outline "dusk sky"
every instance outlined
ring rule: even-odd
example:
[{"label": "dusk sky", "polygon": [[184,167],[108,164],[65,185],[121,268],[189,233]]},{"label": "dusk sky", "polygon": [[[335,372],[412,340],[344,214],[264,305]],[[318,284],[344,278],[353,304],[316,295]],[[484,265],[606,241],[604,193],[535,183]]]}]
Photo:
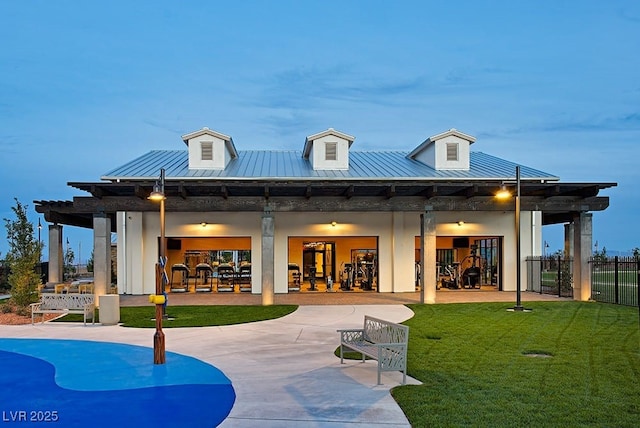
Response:
[{"label": "dusk sky", "polygon": [[[0,218],[13,218],[14,197],[29,205],[30,220],[38,224],[33,200],[65,200],[88,195],[65,185],[70,181],[98,181],[102,174],[153,149],[187,149],[180,136],[205,126],[233,137],[237,150],[264,149],[301,150],[306,137],[331,127],[356,137],[353,150],[412,150],[427,138],[453,127],[478,139],[471,148],[559,176],[563,182],[617,182],[618,186],[600,193],[611,198],[607,211],[594,213],[593,240],[609,251],[629,251],[640,244],[637,222],[640,197],[640,2],[636,0],[510,1],[302,1],[66,1],[0,0],[0,180]],[[90,255],[92,231],[65,227],[73,251],[84,260]],[[551,252],[562,248],[562,226],[546,227],[543,231]],[[7,255],[6,231],[2,222],[0,253]]]}]

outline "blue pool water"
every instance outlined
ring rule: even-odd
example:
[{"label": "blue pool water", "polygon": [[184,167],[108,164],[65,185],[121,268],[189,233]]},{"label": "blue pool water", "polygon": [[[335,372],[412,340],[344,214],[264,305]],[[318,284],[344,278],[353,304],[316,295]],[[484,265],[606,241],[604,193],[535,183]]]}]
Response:
[{"label": "blue pool water", "polygon": [[0,339],[0,424],[16,423],[29,426],[90,427],[122,427],[126,426],[151,427],[215,427],[227,417],[235,401],[235,392],[229,379],[218,369],[198,359],[170,352],[166,352],[166,365],[153,365],[153,348],[104,342],[39,339]]}]

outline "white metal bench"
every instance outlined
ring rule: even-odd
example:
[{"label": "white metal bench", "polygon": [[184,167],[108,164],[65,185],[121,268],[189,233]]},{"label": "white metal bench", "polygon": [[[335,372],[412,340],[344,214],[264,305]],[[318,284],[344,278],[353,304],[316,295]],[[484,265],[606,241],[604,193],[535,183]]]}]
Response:
[{"label": "white metal bench", "polygon": [[342,329],[337,331],[341,334],[340,345],[340,353],[341,363],[343,363],[343,348],[351,349],[361,354],[363,363],[366,356],[378,361],[378,385],[381,385],[381,371],[400,371],[404,374],[402,384],[406,384],[406,370],[409,327],[365,315],[363,329]]},{"label": "white metal bench", "polygon": [[72,313],[83,314],[84,325],[86,325],[87,319],[91,317],[92,323],[95,323],[95,309],[94,294],[89,294],[69,293],[67,294],[41,294],[39,302],[30,305],[32,318],[32,324],[34,324],[34,319],[36,314],[42,314],[42,321],[44,324],[44,315],[48,313],[56,313],[63,314]]}]

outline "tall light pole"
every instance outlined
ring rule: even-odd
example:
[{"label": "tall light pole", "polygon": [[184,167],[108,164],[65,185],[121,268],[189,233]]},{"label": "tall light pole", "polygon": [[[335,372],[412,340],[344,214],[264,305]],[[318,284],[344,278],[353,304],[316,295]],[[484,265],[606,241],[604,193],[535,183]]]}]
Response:
[{"label": "tall light pole", "polygon": [[160,254],[159,261],[155,266],[155,294],[154,302],[156,305],[156,313],[155,318],[156,330],[154,336],[154,364],[163,364],[166,362],[165,345],[165,336],[162,330],[163,311],[164,299],[164,267],[166,263],[165,222],[165,169],[161,168],[159,182],[156,183],[153,190],[148,199],[160,202]]},{"label": "tall light pole", "polygon": [[39,257],[39,262],[41,262],[42,257],[41,238],[41,233],[42,227],[41,222],[39,217],[38,219],[38,227],[37,225],[38,231],[38,239]]},{"label": "tall light pole", "polygon": [[[520,183],[520,166],[516,165],[516,176],[515,217],[516,252],[516,305],[511,309],[515,311],[523,311],[525,310],[521,303],[521,237],[520,216],[521,212],[520,199],[521,194]],[[504,184],[502,188],[496,195],[497,198],[502,199],[510,198],[511,196],[510,192],[506,190]]]},{"label": "tall light pole", "polygon": [[515,311],[523,311],[524,309],[521,303],[521,230],[520,217],[521,213],[520,188],[520,166],[516,165],[516,188],[515,211],[516,247],[516,304],[514,308]]}]

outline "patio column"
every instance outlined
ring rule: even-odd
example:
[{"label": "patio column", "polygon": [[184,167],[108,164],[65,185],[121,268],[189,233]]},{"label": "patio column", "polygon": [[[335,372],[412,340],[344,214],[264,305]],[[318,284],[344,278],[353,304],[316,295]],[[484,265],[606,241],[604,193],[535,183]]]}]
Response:
[{"label": "patio column", "polygon": [[63,281],[63,249],[62,245],[63,239],[63,225],[54,224],[49,226],[48,253],[48,282],[53,283],[59,283]]},{"label": "patio column", "polygon": [[421,246],[420,257],[421,273],[420,277],[421,293],[420,297],[421,303],[425,303],[432,304],[436,303],[436,226],[435,213],[427,206],[425,212],[420,215],[421,227]]},{"label": "patio column", "polygon": [[274,301],[274,234],[275,226],[274,219],[270,209],[266,207],[262,217],[262,240],[261,247],[262,261],[261,259],[262,269],[261,275],[262,281],[262,287],[261,291],[262,299],[262,305],[273,305]]},{"label": "patio column", "polygon": [[99,302],[99,296],[107,294],[107,291],[111,284],[111,220],[108,215],[102,213],[93,215],[94,247],[94,292]]},{"label": "patio column", "polygon": [[590,267],[588,262],[591,255],[592,241],[592,214],[583,212],[574,218],[574,240],[573,275],[574,299],[584,301],[591,299],[591,274]]},{"label": "patio column", "polygon": [[569,223],[564,225],[564,252],[563,257],[567,259],[574,256],[573,244],[574,228],[574,223]]}]

